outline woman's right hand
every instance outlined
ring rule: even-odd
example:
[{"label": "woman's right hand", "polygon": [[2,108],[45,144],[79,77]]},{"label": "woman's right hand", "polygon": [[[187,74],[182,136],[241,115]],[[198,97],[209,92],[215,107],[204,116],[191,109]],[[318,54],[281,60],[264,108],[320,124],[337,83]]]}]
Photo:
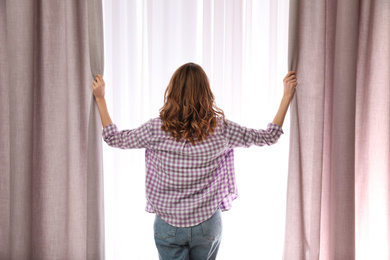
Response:
[{"label": "woman's right hand", "polygon": [[295,89],[298,83],[297,81],[296,72],[294,71],[289,71],[285,77],[283,81],[284,85],[284,96],[288,97],[291,100],[295,92]]},{"label": "woman's right hand", "polygon": [[279,125],[281,128],[283,125],[283,123],[290,103],[292,98],[294,95],[297,84],[296,72],[294,71],[289,71],[283,80],[284,86],[284,93],[280,106],[276,115],[273,121],[273,123]]}]

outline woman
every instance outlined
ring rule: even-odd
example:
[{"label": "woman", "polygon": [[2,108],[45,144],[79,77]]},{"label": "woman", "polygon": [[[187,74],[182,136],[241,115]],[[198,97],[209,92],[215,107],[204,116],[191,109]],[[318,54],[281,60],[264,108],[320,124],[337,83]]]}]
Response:
[{"label": "woman", "polygon": [[257,130],[246,128],[226,119],[222,110],[216,107],[207,76],[201,67],[193,63],[187,63],[178,68],[173,75],[165,92],[164,105],[160,110],[160,116],[150,120],[136,129],[119,131],[109,116],[104,96],[105,84],[101,75],[97,75],[92,85],[95,98],[98,105],[103,127],[103,138],[108,145],[124,149],[146,148],[146,179],[147,211],[156,214],[154,226],[155,240],[160,259],[215,259],[220,245],[222,229],[221,211],[229,210],[232,202],[237,196],[234,168],[233,148],[242,147],[270,145],[276,143],[282,133],[282,125],[297,84],[296,73],[291,71],[284,79],[284,94],[278,111],[272,123],[268,124],[267,130]]}]

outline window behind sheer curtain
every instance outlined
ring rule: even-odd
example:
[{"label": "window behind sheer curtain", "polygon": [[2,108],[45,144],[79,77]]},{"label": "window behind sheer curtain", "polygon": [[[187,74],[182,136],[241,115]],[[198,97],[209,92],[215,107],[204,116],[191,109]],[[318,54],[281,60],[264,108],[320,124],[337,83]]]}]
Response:
[{"label": "window behind sheer curtain", "polygon": [[[104,1],[105,62],[105,74],[107,103],[113,119],[120,129],[132,129],[158,115],[163,102],[163,94],[174,71],[185,62],[194,62],[200,64],[208,74],[217,105],[224,110],[227,118],[250,128],[266,128],[267,123],[273,120],[283,93],[282,80],[287,71],[287,46],[288,0],[250,1],[134,1]],[[284,126],[284,134],[275,146],[235,150],[235,165],[239,196],[231,210],[222,214],[224,227],[222,243],[219,254],[219,259],[280,259],[283,252],[288,151],[289,121],[287,117]],[[145,177],[144,150],[116,150],[105,145],[104,152],[106,241],[106,259],[157,259],[157,250],[154,245],[153,232],[154,215],[144,211],[145,199],[144,181]]]}]

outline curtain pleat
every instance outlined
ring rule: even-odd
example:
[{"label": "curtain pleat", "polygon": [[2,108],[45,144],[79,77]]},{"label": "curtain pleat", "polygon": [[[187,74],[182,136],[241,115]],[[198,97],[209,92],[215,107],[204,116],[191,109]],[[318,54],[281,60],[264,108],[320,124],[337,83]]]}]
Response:
[{"label": "curtain pleat", "polygon": [[[90,62],[90,56],[98,55],[102,58],[102,15],[98,8],[94,7],[94,24],[88,24],[88,12],[91,7],[87,1],[12,0],[14,1],[1,1],[0,55],[1,95],[1,165],[0,259],[104,259],[104,225],[100,127],[98,123],[96,109],[93,105],[91,85],[93,78],[90,73],[102,73],[103,59],[98,57],[96,62]],[[90,53],[90,41],[100,43],[100,47],[96,48]],[[89,28],[95,26],[94,33],[89,36]],[[95,0],[94,5],[99,6],[100,2]]]},{"label": "curtain pleat", "polygon": [[[88,184],[87,193],[88,198],[96,198],[94,199],[88,199],[87,234],[87,259],[104,259],[105,255],[104,216],[104,189],[102,148],[101,137],[101,126],[100,117],[96,102],[94,100],[93,95],[91,95],[91,102],[89,118],[88,135],[88,154],[87,171],[88,177],[87,186]],[[104,48],[103,25],[103,13],[101,0],[87,0],[88,14],[88,29],[90,66],[93,79],[98,74],[103,75],[104,69]]]},{"label": "curtain pleat", "polygon": [[390,156],[390,90],[389,86],[390,70],[390,3],[386,1],[351,0],[345,1],[326,1],[290,0],[289,69],[297,70],[299,85],[291,108],[291,130],[284,259],[390,259],[390,194],[389,190],[390,176],[389,160]]},{"label": "curtain pleat", "polygon": [[[9,116],[10,113],[9,108],[9,91],[8,84],[9,80],[7,45],[7,26],[6,5],[6,1],[0,1],[0,69],[0,117],[1,121],[0,126],[0,167],[1,171],[0,178],[0,207],[2,213],[0,213],[0,258],[8,259],[9,254],[5,249],[10,247],[9,241],[10,229],[10,199],[9,201],[10,193],[10,132],[9,123],[10,125]],[[4,212],[6,215],[3,217]]]},{"label": "curtain pleat", "polygon": [[357,60],[356,94],[355,159],[355,188],[356,194],[355,198],[356,250],[356,259],[362,260],[367,259],[390,259],[390,1],[369,1],[365,0],[360,2],[359,33],[359,42],[357,48],[358,55]]},{"label": "curtain pleat", "polygon": [[[289,70],[297,71],[299,85],[290,107],[290,146],[289,167],[287,199],[285,245],[284,259],[318,259],[319,251],[320,219],[321,210],[320,205],[321,197],[322,161],[323,153],[322,149],[324,110],[324,104],[325,36],[325,1],[310,1],[290,0],[289,46]],[[306,34],[309,29],[310,35]]]}]

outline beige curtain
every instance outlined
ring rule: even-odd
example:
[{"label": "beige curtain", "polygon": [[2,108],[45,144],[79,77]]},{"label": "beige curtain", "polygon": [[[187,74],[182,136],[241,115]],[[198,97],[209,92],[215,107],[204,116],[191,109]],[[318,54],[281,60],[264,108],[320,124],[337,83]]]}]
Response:
[{"label": "beige curtain", "polygon": [[104,259],[104,234],[103,191],[101,153],[101,128],[90,86],[96,73],[103,73],[103,39],[101,3],[97,0],[71,0],[63,1],[41,0],[0,0],[0,7],[0,156],[1,171],[0,176],[0,259],[14,260],[31,259],[47,260],[60,259]]},{"label": "beige curtain", "polygon": [[390,2],[386,0],[331,0],[323,1],[301,0],[290,0],[289,67],[297,71],[299,84],[291,111],[291,132],[286,227],[284,259],[376,259],[385,260],[390,259]]}]

